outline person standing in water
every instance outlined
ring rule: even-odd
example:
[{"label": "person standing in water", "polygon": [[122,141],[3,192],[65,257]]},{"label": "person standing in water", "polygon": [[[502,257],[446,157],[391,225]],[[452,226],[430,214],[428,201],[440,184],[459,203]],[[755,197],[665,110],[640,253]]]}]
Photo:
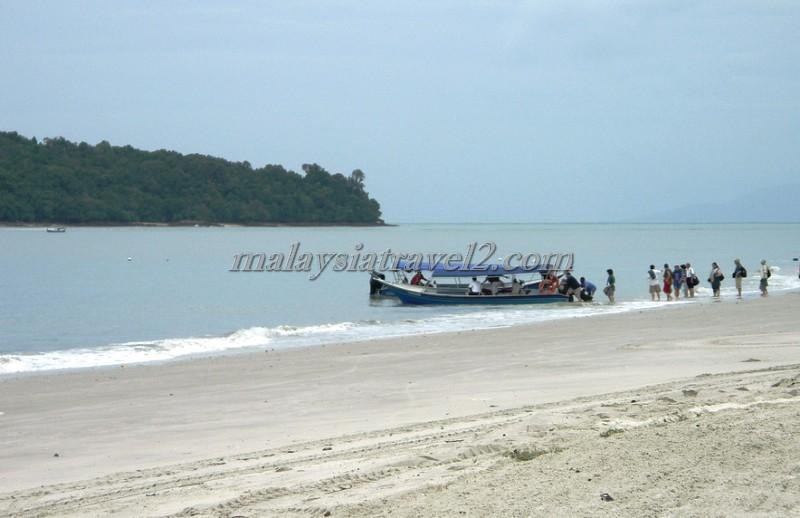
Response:
[{"label": "person standing in water", "polygon": [[667,302],[672,300],[672,282],[673,280],[672,275],[672,271],[667,263],[664,264],[663,283],[663,290],[667,298]]},{"label": "person standing in water", "polygon": [[607,280],[607,284],[603,290],[604,294],[608,297],[610,303],[615,303],[615,278],[614,274],[613,269],[607,269],[607,273],[608,275]]},{"label": "person standing in water", "polygon": [[655,266],[651,264],[648,273],[648,278],[649,292],[651,296],[652,301],[660,300],[660,295],[661,289],[658,277],[661,272],[655,268]]},{"label": "person standing in water", "polygon": [[709,275],[708,280],[711,284],[712,289],[713,293],[713,297],[718,298],[720,297],[721,280],[725,279],[717,263],[712,261],[712,266]]},{"label": "person standing in water", "polygon": [[695,287],[697,284],[697,279],[696,272],[688,261],[686,264],[687,296],[689,298],[694,298],[695,294]]},{"label": "person standing in water", "polygon": [[760,275],[761,273],[760,284],[761,296],[763,297],[768,296],[768,280],[771,276],[771,271],[767,264],[766,260],[762,259],[761,262]]},{"label": "person standing in water", "polygon": [[740,300],[742,297],[742,283],[743,279],[747,277],[747,273],[741,262],[738,258],[734,260],[735,264],[735,268],[732,277],[734,278],[737,291],[737,296]]},{"label": "person standing in water", "polygon": [[682,281],[684,276],[683,271],[680,265],[676,264],[673,269],[672,276],[673,288],[675,300],[679,299]]}]

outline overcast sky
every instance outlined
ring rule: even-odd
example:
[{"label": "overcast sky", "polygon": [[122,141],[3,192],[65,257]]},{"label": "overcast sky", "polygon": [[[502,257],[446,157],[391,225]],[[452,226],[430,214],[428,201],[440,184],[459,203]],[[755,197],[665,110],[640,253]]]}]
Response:
[{"label": "overcast sky", "polygon": [[365,171],[367,189],[379,201],[388,222],[469,222],[604,221],[632,217],[696,202],[734,199],[760,187],[797,183],[800,145],[800,1],[577,2],[571,1],[466,2],[142,1],[3,1],[0,5],[0,129],[38,137],[62,136],[70,140],[214,155],[259,166],[274,162],[299,172],[302,163],[316,162],[332,172]]}]

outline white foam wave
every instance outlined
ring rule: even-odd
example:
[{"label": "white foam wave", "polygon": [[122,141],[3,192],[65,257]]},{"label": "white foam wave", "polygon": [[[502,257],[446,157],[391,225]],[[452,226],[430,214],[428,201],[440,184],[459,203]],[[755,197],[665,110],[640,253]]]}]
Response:
[{"label": "white foam wave", "polygon": [[[111,344],[103,347],[74,349],[30,354],[12,354],[0,355],[0,375],[18,373],[167,361],[190,356],[214,355],[236,350],[275,349],[359,341],[427,334],[506,327],[556,320],[622,313],[668,307],[665,303],[640,300],[621,302],[614,305],[596,304],[575,304],[571,305],[464,308],[455,309],[450,313],[389,321],[374,320],[355,322],[343,322],[303,326],[252,327],[239,330],[224,336],[178,338]],[[800,288],[800,278],[774,273],[770,279],[770,291],[780,291]],[[759,278],[755,276],[745,280],[745,296],[757,296]],[[703,288],[698,291],[700,297],[689,301],[682,299],[669,305],[710,301],[710,289]],[[736,293],[732,282],[722,290],[723,299]]]},{"label": "white foam wave", "polygon": [[[772,274],[768,281],[768,292],[773,293],[795,290],[800,288],[800,278],[793,274],[785,275],[780,273],[781,269],[777,267],[770,266]],[[760,272],[743,279],[742,286],[742,293],[745,298],[756,296],[760,296]],[[728,297],[736,295],[735,283],[733,279],[726,278],[723,283],[720,293],[722,298]],[[705,286],[700,286],[695,292],[702,295],[711,295],[711,291],[710,284],[706,283]]]},{"label": "white foam wave", "polygon": [[311,346],[315,337],[335,336],[359,326],[349,322],[300,327],[278,326],[273,328],[257,327],[242,329],[225,336],[215,337],[194,337],[120,343],[94,348],[81,348],[32,354],[15,354],[0,355],[0,374],[81,368],[164,361],[192,355],[217,354],[230,350],[245,349],[268,346],[274,341],[294,337],[307,337]]},{"label": "white foam wave", "polygon": [[194,337],[120,343],[96,348],[84,348],[29,354],[14,354],[0,355],[0,374],[94,367],[166,361],[189,356],[220,354],[232,350],[252,350],[258,348],[276,349],[417,335],[505,327],[553,320],[624,312],[658,307],[658,303],[644,302],[624,302],[613,306],[592,304],[563,307],[486,308],[473,311],[385,322],[374,320],[358,322],[344,322],[305,326],[252,327],[238,330],[226,336],[212,337]]}]

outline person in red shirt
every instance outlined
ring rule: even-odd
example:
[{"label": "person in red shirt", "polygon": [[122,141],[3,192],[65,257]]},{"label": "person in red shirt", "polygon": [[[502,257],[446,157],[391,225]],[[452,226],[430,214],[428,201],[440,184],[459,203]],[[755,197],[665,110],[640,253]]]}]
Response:
[{"label": "person in red shirt", "polygon": [[412,278],[410,284],[413,285],[424,285],[428,282],[427,281],[424,277],[421,271],[417,271],[417,272]]}]

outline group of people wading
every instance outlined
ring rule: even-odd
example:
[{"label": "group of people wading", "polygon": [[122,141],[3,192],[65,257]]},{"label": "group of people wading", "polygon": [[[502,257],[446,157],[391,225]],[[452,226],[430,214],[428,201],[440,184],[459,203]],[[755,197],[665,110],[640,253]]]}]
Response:
[{"label": "group of people wading", "polygon": [[[684,298],[693,298],[695,294],[695,288],[701,283],[690,262],[671,267],[665,262],[663,272],[651,264],[648,273],[649,292],[653,301],[661,300],[661,293],[665,293],[667,301],[678,300],[682,293]],[[713,262],[707,280],[711,287],[714,298],[719,298],[722,282],[725,276],[717,262]],[[731,276],[734,280],[738,298],[742,298],[742,282],[748,275],[746,268],[742,265],[741,260],[737,258],[734,262],[734,270]],[[767,264],[766,260],[762,259],[761,263],[759,285],[762,296],[768,296],[768,280],[771,276],[771,270]]]}]

